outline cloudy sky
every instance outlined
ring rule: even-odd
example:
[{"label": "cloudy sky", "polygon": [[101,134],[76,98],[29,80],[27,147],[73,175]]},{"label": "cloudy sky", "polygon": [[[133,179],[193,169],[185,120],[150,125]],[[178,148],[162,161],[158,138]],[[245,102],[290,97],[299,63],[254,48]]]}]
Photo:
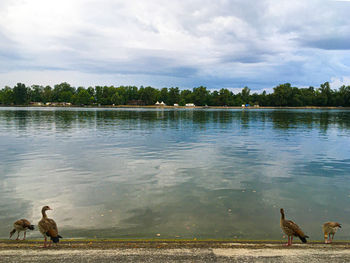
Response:
[{"label": "cloudy sky", "polygon": [[224,88],[237,89],[247,86],[253,90],[270,90],[278,84],[288,82],[299,87],[319,84],[329,80],[335,89],[343,84],[350,85],[350,1],[312,0],[178,0],[171,1],[155,0],[0,0],[0,89],[6,85],[12,86],[19,82],[31,84],[51,85],[66,81],[75,86],[106,85],[150,85],[158,88],[177,86],[184,88],[190,88],[201,85],[214,89]]}]

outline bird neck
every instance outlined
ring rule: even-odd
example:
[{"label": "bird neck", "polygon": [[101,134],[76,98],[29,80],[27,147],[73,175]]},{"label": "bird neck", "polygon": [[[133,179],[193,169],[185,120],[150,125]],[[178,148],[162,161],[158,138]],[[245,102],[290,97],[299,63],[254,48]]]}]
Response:
[{"label": "bird neck", "polygon": [[46,211],[47,210],[42,210],[42,216],[43,218],[47,218]]},{"label": "bird neck", "polygon": [[284,220],[285,218],[284,212],[281,212],[281,220]]}]

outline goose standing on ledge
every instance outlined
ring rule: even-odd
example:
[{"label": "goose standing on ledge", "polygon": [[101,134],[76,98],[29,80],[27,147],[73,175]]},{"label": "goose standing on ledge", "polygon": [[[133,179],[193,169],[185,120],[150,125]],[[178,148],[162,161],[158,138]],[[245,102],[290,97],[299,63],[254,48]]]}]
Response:
[{"label": "goose standing on ledge", "polygon": [[17,220],[13,225],[14,229],[10,232],[10,239],[17,230],[18,234],[16,240],[19,240],[19,236],[21,231],[24,231],[24,235],[23,240],[25,240],[26,236],[26,232],[28,229],[33,230],[34,230],[34,225],[31,225],[31,224],[28,220],[24,219],[19,219],[21,220]]},{"label": "goose standing on ledge", "polygon": [[288,237],[288,243],[285,245],[290,246],[292,245],[293,237],[294,236],[295,236],[299,237],[302,242],[305,243],[307,242],[306,238],[310,238],[308,236],[304,234],[304,233],[297,224],[290,220],[286,220],[285,217],[284,210],[282,207],[280,210],[281,215],[280,224],[281,228],[283,231]]},{"label": "goose standing on ledge", "polygon": [[[326,245],[328,243],[332,243],[332,241],[336,232],[339,229],[337,228],[341,228],[341,224],[336,222],[327,222],[323,224],[323,229],[325,241]],[[331,237],[332,234],[332,239]]]},{"label": "goose standing on ledge", "polygon": [[56,222],[54,220],[47,217],[46,212],[48,210],[53,210],[48,206],[44,206],[42,209],[42,219],[39,221],[38,226],[40,231],[43,235],[45,240],[44,241],[44,247],[47,247],[47,236],[50,237],[49,248],[51,245],[51,241],[55,242],[53,243],[57,243],[59,242],[59,238],[63,238],[59,235],[58,234],[58,230]]}]

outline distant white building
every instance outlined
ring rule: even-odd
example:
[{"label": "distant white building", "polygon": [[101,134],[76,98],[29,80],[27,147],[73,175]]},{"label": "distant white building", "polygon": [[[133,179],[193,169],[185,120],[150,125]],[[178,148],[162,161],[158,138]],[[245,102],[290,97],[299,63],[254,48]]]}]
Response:
[{"label": "distant white building", "polygon": [[166,104],[162,101],[160,104],[161,106],[165,106]]},{"label": "distant white building", "polygon": [[174,107],[178,107],[179,106],[176,102],[174,105]]},{"label": "distant white building", "polygon": [[188,103],[184,106],[189,107],[195,107],[195,104],[193,103]]},{"label": "distant white building", "polygon": [[158,101],[154,104],[156,105],[160,105],[160,103]]}]

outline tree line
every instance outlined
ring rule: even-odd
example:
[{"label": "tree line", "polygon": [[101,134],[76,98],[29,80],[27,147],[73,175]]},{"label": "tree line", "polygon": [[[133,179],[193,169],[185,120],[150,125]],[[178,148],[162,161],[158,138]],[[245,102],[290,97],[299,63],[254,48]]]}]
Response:
[{"label": "tree line", "polygon": [[227,89],[214,90],[212,91],[202,86],[193,88],[192,90],[181,89],[176,87],[158,89],[151,87],[121,86],[117,87],[111,86],[79,87],[77,88],[72,86],[68,83],[64,82],[53,87],[36,85],[28,86],[20,82],[12,88],[7,86],[0,90],[0,104],[5,105],[28,105],[31,103],[68,103],[79,106],[86,105],[153,105],[158,101],[162,101],[167,105],[171,105],[178,104],[183,107],[186,103],[193,103],[197,106],[239,106],[246,104],[264,106],[289,106],[293,107],[304,106],[342,106],[346,107],[350,106],[350,86],[343,85],[338,89],[331,89],[329,82],[325,82],[317,88],[312,87],[304,88],[293,87],[288,83],[282,84],[275,87],[272,93],[268,93],[264,90],[261,94],[256,93],[252,93],[248,87],[244,87],[239,93],[235,94],[231,91]]}]

